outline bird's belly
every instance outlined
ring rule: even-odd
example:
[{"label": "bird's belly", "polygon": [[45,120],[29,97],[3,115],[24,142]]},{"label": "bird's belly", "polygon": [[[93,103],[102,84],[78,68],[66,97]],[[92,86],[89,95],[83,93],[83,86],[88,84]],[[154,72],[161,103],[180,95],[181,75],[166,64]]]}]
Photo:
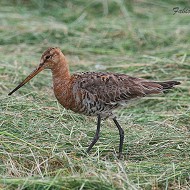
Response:
[{"label": "bird's belly", "polygon": [[111,105],[112,104],[106,104],[105,102],[99,101],[95,101],[85,100],[85,99],[82,101],[81,108],[77,111],[85,115],[90,116],[96,116],[100,114],[103,117],[110,117],[108,116],[112,115],[112,111],[120,105],[115,104]]}]

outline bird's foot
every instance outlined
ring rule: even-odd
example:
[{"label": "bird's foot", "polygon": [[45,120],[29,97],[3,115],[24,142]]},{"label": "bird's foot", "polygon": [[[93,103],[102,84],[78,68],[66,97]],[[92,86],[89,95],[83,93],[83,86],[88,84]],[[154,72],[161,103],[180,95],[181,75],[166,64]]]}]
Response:
[{"label": "bird's foot", "polygon": [[122,158],[123,160],[124,156],[122,152],[119,152],[117,158],[121,160]]}]

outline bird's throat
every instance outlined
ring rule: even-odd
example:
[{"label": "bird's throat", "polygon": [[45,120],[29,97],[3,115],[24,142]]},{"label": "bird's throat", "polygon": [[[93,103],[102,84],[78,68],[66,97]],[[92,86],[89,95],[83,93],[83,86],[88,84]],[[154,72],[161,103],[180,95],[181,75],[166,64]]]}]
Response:
[{"label": "bird's throat", "polygon": [[55,79],[55,83],[57,81],[61,81],[70,80],[71,75],[70,77],[69,67],[66,61],[67,60],[63,60],[59,62],[56,66],[51,69],[52,70],[53,82]]},{"label": "bird's throat", "polygon": [[71,92],[70,82],[71,76],[69,71],[69,67],[65,62],[63,63],[58,64],[55,68],[51,69],[52,71],[53,83],[53,87],[55,96],[59,102],[61,104],[66,108],[68,108],[70,105],[70,97],[71,99],[70,90]]}]

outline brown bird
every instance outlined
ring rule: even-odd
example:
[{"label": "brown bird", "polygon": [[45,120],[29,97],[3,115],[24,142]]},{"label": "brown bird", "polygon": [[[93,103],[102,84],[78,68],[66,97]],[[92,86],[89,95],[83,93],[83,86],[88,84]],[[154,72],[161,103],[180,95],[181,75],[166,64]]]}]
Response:
[{"label": "brown bird", "polygon": [[74,111],[74,112],[90,116],[97,116],[97,127],[95,135],[92,141],[87,150],[88,153],[99,138],[101,118],[112,118],[115,124],[119,131],[120,138],[119,151],[119,157],[121,157],[124,138],[124,132],[116,119],[116,116],[111,112],[115,109],[127,103],[132,99],[144,97],[151,94],[156,94],[164,92],[166,90],[171,89],[173,86],[181,84],[177,81],[173,81],[159,82],[151,81],[141,78],[137,78],[129,76],[125,74],[114,73],[108,72],[89,72],[70,74],[68,65],[65,57],[59,48],[55,47],[56,48],[49,48],[42,54],[39,66],[22,82],[12,91],[8,95],[12,94],[40,72],[45,69],[51,69],[53,78],[53,87],[55,96],[60,104],[65,108]]}]

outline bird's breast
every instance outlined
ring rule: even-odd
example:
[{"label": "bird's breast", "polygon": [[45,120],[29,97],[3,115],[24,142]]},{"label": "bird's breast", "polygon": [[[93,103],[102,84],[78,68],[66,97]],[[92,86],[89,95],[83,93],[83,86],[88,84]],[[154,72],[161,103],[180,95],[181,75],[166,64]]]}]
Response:
[{"label": "bird's breast", "polygon": [[59,103],[65,108],[67,109],[71,109],[69,108],[72,107],[73,101],[73,99],[70,88],[69,87],[68,83],[58,82],[60,81],[54,81],[53,87],[54,91],[54,94]]}]

